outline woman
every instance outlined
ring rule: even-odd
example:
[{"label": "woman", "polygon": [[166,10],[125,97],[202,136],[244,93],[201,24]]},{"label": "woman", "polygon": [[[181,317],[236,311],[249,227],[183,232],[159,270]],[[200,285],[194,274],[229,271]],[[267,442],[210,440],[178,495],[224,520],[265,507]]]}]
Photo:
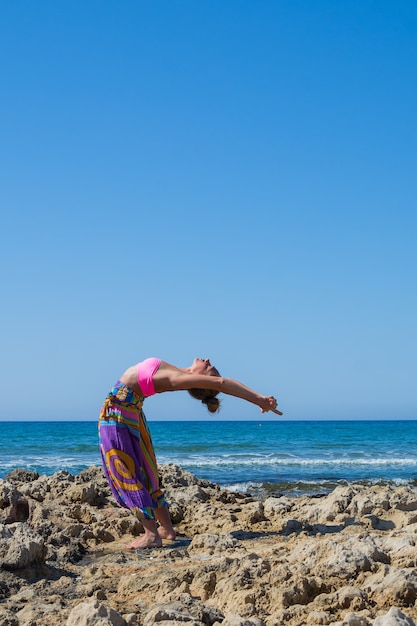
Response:
[{"label": "woman", "polygon": [[163,539],[175,539],[176,534],[171,521],[164,495],[160,488],[156,460],[150,434],[142,407],[145,398],[158,393],[181,390],[188,390],[193,397],[202,401],[211,413],[218,411],[220,403],[216,396],[221,392],[241,398],[259,406],[262,412],[271,411],[278,415],[283,415],[277,408],[277,400],[272,396],[264,396],[235,380],[222,377],[208,359],[195,359],[189,368],[178,368],[157,358],[150,358],[126,370],[108,395],[101,410],[99,424],[100,446],[104,470],[114,496],[121,506],[132,510],[140,520],[145,533],[126,547],[132,549],[161,547]]}]

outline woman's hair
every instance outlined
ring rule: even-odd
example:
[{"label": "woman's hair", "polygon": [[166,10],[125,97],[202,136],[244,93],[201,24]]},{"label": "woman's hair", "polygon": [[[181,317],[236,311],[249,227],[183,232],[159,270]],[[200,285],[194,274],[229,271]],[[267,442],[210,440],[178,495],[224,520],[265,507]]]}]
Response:
[{"label": "woman's hair", "polygon": [[188,391],[191,396],[196,399],[201,401],[207,408],[210,413],[214,413],[220,410],[220,400],[217,398],[218,392],[213,390],[207,389],[189,389]]}]

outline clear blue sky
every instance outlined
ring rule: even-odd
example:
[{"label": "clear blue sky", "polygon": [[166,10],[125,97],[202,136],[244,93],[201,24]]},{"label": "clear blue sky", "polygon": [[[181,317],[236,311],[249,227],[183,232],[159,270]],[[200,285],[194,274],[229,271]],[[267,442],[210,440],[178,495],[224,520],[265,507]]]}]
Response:
[{"label": "clear blue sky", "polygon": [[[236,378],[261,392],[278,396],[285,419],[417,418],[417,307],[416,284],[417,252],[417,4],[408,1],[258,0],[61,1],[19,2],[4,0],[0,7],[0,103],[1,301],[0,368],[2,396],[0,419],[95,419],[107,390],[127,366],[153,354],[184,368],[196,356],[209,357],[223,375]],[[185,393],[163,395],[147,402],[148,419],[208,419],[207,411]],[[256,407],[233,398],[224,398],[220,419],[261,419]]]}]

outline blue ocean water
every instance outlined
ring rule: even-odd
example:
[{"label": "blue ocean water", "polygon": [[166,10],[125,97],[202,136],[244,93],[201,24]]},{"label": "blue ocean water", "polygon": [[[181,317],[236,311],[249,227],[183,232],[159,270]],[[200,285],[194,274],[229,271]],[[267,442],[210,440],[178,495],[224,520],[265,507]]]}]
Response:
[{"label": "blue ocean water", "polygon": [[[417,483],[417,421],[272,421],[268,419],[261,422],[238,421],[150,422],[158,463],[175,463],[199,476],[232,488],[251,492],[296,493],[326,493],[338,484],[355,482],[376,483]],[[75,475],[91,465],[100,464],[96,422],[0,422],[0,477],[4,478],[13,469],[21,467],[49,475],[64,468]]]}]

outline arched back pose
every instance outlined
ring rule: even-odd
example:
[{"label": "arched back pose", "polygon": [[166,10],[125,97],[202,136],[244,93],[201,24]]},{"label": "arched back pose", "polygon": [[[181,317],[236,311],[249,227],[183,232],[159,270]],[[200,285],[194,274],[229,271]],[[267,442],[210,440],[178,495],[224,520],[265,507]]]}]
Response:
[{"label": "arched back pose", "polygon": [[141,520],[145,533],[126,547],[131,549],[160,547],[163,539],[176,539],[164,494],[160,489],[156,459],[148,426],[142,407],[145,398],[158,393],[182,390],[188,390],[193,397],[202,401],[212,413],[218,411],[220,403],[217,397],[219,392],[238,397],[259,406],[262,412],[271,411],[278,415],[283,415],[277,408],[277,400],[272,396],[265,396],[232,379],[222,377],[208,359],[195,359],[189,368],[180,368],[156,358],[149,358],[127,369],[107,395],[100,414],[99,424],[100,446],[104,470],[114,496],[120,505],[131,510]]}]

